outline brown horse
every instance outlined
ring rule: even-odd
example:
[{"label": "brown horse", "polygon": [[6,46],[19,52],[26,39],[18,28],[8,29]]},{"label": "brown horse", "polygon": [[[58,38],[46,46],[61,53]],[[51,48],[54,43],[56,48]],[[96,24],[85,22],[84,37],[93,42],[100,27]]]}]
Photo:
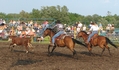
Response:
[{"label": "brown horse", "polygon": [[[105,48],[107,48],[109,52],[109,53],[111,56],[110,49],[108,46],[108,43],[115,47],[116,48],[118,47],[114,44],[106,37],[98,35],[94,35],[91,39],[89,43],[87,44],[89,52],[90,52],[91,55],[92,53],[92,46],[98,46],[103,49],[101,53],[101,56],[105,50]],[[82,37],[85,42],[86,42],[87,38],[88,38],[89,34],[88,34],[84,31],[80,31],[77,36],[78,38],[81,37]]]},{"label": "brown horse", "polygon": [[[52,52],[53,54],[53,52],[56,47],[56,46],[61,47],[65,47],[65,46],[70,49],[73,53],[73,57],[76,53],[76,52],[74,48],[75,47],[75,43],[85,46],[84,44],[79,41],[78,41],[75,39],[71,38],[71,36],[66,35],[62,35],[64,36],[57,39],[55,39],[55,45],[53,47],[51,53],[50,51],[50,47],[52,47],[50,44],[48,47],[48,52],[49,56]],[[43,37],[50,36],[50,39],[52,39],[52,38],[55,34],[56,33],[52,30],[54,29],[48,28],[44,31],[43,36]]]}]

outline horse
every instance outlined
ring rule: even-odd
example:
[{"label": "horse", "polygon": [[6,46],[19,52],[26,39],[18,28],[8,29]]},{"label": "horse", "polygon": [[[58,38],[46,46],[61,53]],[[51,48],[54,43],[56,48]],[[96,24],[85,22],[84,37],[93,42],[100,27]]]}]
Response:
[{"label": "horse", "polygon": [[[108,43],[115,47],[115,48],[119,48],[114,44],[112,43],[110,39],[104,36],[98,35],[99,34],[94,34],[94,35],[91,39],[89,43],[88,42],[87,47],[88,49],[90,54],[93,55],[91,54],[95,55],[92,53],[92,46],[98,46],[103,49],[101,53],[101,57],[102,55],[105,50],[105,48],[107,48],[109,52],[109,53],[111,56],[110,49],[108,46]],[[88,33],[84,31],[80,31],[77,35],[78,38],[82,37],[84,41],[85,43],[88,38],[89,34],[86,34]]]},{"label": "horse", "polygon": [[[9,41],[11,41],[9,45],[9,49],[10,47],[11,49],[12,50],[14,46],[18,45],[23,46],[26,48],[26,53],[28,53],[28,47],[32,48],[33,50],[33,47],[31,43],[31,38],[22,38],[15,36],[9,36],[8,42]],[[12,47],[10,46],[13,45]]]},{"label": "horse", "polygon": [[[74,50],[75,44],[76,43],[82,45],[86,47],[86,45],[75,39],[68,35],[63,34],[63,35],[58,37],[58,38],[55,39],[55,45],[54,46],[50,45],[48,45],[48,54],[49,56],[52,52],[53,54],[54,49],[58,46],[59,47],[66,47],[70,49],[72,51],[73,55],[73,57],[76,53],[75,48]],[[52,30],[54,29],[48,28],[44,31],[43,36],[44,37],[48,36],[51,38],[49,39],[53,39],[52,38],[55,34],[56,33]],[[53,47],[51,53],[50,51],[50,47]],[[50,41],[51,41],[52,40],[50,40]]]}]

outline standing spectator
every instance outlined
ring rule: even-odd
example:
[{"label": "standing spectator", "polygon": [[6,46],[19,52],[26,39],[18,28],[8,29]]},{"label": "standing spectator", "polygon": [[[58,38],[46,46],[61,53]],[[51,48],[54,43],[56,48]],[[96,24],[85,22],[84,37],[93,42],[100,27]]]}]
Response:
[{"label": "standing spectator", "polygon": [[99,34],[102,33],[103,27],[102,28],[102,23],[99,23]]},{"label": "standing spectator", "polygon": [[112,24],[110,28],[110,32],[113,33],[115,29],[114,24]]},{"label": "standing spectator", "polygon": [[3,20],[3,24],[6,24],[6,22],[7,21]]},{"label": "standing spectator", "polygon": [[79,20],[79,22],[77,26],[78,27],[81,29],[83,25]]},{"label": "standing spectator", "polygon": [[30,22],[28,22],[28,26],[31,27],[33,26],[33,20],[30,20]]},{"label": "standing spectator", "polygon": [[77,31],[77,27],[75,25],[73,28],[74,31],[73,32],[74,35],[73,36],[76,40]]},{"label": "standing spectator", "polygon": [[110,31],[110,27],[109,23],[106,27],[106,33],[108,36]]},{"label": "standing spectator", "polygon": [[91,27],[93,22],[91,21],[88,27],[90,30]]},{"label": "standing spectator", "polygon": [[0,25],[4,25],[5,23],[6,22],[2,19],[0,19]]},{"label": "standing spectator", "polygon": [[84,25],[82,29],[84,31],[86,31],[86,26]]},{"label": "standing spectator", "polygon": [[16,21],[15,20],[12,22],[13,26],[17,25],[16,24]]},{"label": "standing spectator", "polygon": [[35,31],[36,33],[38,29],[38,25],[36,21],[33,26],[33,28]]},{"label": "standing spectator", "polygon": [[0,20],[0,24],[1,26],[3,22],[1,18]]},{"label": "standing spectator", "polygon": [[74,26],[71,26],[71,33],[75,32],[74,31]]},{"label": "standing spectator", "polygon": [[9,24],[10,28],[13,26],[13,20],[10,20]]},{"label": "standing spectator", "polygon": [[70,32],[71,31],[71,27],[69,25],[66,29],[67,32]]},{"label": "standing spectator", "polygon": [[74,26],[77,27],[78,26],[78,22],[76,22]]}]

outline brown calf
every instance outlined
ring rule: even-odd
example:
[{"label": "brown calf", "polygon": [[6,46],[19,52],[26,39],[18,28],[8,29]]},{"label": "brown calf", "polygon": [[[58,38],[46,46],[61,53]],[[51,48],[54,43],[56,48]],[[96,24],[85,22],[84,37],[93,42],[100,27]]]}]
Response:
[{"label": "brown calf", "polygon": [[[9,40],[8,41],[12,40],[9,46],[9,48],[11,48],[10,46],[13,45],[13,47],[16,45],[24,46],[26,49],[26,53],[28,53],[28,47],[34,48],[33,47],[31,44],[31,38],[22,38],[15,36],[9,36]],[[12,50],[13,49],[11,49],[11,50]]]}]

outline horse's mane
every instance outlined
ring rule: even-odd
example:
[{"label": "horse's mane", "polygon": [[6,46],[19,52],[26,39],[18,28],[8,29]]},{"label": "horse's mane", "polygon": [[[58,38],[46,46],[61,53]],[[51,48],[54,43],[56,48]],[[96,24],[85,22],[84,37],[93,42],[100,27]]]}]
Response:
[{"label": "horse's mane", "polygon": [[86,34],[87,35],[88,35],[86,31],[80,31]]},{"label": "horse's mane", "polygon": [[54,30],[51,28],[46,28],[49,30]]},{"label": "horse's mane", "polygon": [[49,30],[53,32],[53,33],[57,33],[51,28],[47,28],[46,30]]}]

